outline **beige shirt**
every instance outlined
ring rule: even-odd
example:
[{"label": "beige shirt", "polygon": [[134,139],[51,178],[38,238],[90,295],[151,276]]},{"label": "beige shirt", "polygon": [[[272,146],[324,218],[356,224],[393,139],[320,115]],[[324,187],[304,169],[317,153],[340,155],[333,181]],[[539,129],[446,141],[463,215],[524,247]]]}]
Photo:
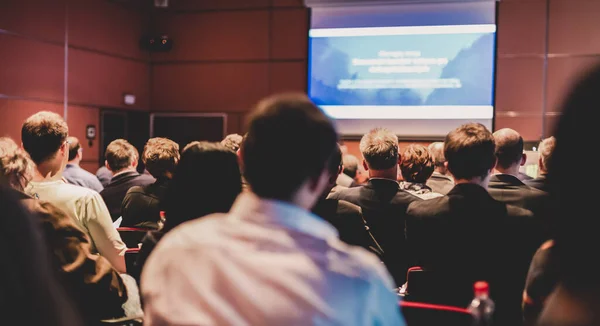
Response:
[{"label": "beige shirt", "polygon": [[91,241],[91,251],[99,253],[107,259],[117,271],[124,273],[126,270],[124,256],[127,248],[113,224],[107,208],[99,193],[90,189],[69,184],[60,179],[55,181],[37,182],[31,182],[24,191],[31,196],[40,200],[48,202],[56,206],[70,216],[78,227],[87,234]]}]

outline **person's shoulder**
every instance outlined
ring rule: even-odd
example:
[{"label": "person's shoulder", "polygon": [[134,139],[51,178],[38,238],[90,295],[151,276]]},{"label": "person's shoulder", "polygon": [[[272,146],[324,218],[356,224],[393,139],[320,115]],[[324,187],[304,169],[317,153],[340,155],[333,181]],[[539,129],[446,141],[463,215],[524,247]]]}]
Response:
[{"label": "person's shoulder", "polygon": [[170,247],[182,249],[186,248],[191,249],[201,246],[208,247],[218,245],[222,239],[221,236],[224,230],[224,225],[228,223],[227,214],[217,213],[188,221],[176,227],[164,235],[164,236],[158,244],[164,247]]},{"label": "person's shoulder", "polygon": [[369,281],[375,278],[380,279],[391,289],[394,287],[391,277],[381,261],[375,255],[363,248],[347,244],[338,239],[329,240],[329,245],[338,252],[337,257],[344,259],[343,264],[350,269],[358,272],[356,276],[365,281]]},{"label": "person's shoulder", "polygon": [[341,188],[343,187],[338,188],[338,190],[330,194],[328,198],[333,199],[344,200],[348,201],[348,199],[356,198],[359,197],[362,186],[358,186],[360,187],[346,188]]},{"label": "person's shoulder", "polygon": [[506,204],[506,208],[507,214],[510,217],[525,218],[532,218],[535,216],[534,215],[530,210],[516,206],[510,204]]},{"label": "person's shoulder", "polygon": [[362,213],[360,206],[354,204],[350,202],[343,200],[337,200],[338,204],[338,214],[347,215],[361,215]]},{"label": "person's shoulder", "polygon": [[449,208],[448,204],[448,196],[439,196],[426,200],[421,200],[412,202],[408,207],[407,212],[408,216],[419,217],[427,217],[433,215],[437,215],[443,212]]}]

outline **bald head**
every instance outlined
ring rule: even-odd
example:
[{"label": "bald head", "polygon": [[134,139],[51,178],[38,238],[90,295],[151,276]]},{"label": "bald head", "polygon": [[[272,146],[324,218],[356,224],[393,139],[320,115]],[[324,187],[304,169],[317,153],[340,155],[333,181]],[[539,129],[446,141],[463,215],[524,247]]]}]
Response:
[{"label": "bald head", "polygon": [[492,133],[495,141],[495,153],[498,160],[496,168],[502,172],[503,169],[508,169],[520,166],[524,163],[524,156],[523,152],[524,146],[524,141],[520,134],[515,130],[508,128],[504,128]]},{"label": "bald head", "polygon": [[444,143],[442,142],[432,142],[428,147],[428,149],[432,156],[434,161],[435,166],[443,166],[446,160],[444,154]]}]

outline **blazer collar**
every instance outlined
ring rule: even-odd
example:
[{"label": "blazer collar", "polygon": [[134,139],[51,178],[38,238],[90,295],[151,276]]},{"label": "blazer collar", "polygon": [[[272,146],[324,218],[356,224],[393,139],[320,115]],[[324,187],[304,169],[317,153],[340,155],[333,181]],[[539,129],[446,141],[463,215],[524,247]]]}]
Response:
[{"label": "blazer collar", "polygon": [[500,185],[513,186],[520,186],[525,184],[521,181],[521,180],[516,177],[512,175],[506,174],[495,174],[490,177],[490,184]]}]

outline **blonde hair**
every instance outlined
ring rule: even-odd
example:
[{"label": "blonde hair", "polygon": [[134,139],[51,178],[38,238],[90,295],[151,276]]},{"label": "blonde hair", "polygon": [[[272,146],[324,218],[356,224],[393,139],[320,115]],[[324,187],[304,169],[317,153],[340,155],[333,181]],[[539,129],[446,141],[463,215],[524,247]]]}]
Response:
[{"label": "blonde hair", "polygon": [[34,165],[28,153],[17,145],[12,139],[5,137],[0,137],[0,177],[2,177],[2,183],[6,183],[14,188],[22,191],[33,177]]}]

